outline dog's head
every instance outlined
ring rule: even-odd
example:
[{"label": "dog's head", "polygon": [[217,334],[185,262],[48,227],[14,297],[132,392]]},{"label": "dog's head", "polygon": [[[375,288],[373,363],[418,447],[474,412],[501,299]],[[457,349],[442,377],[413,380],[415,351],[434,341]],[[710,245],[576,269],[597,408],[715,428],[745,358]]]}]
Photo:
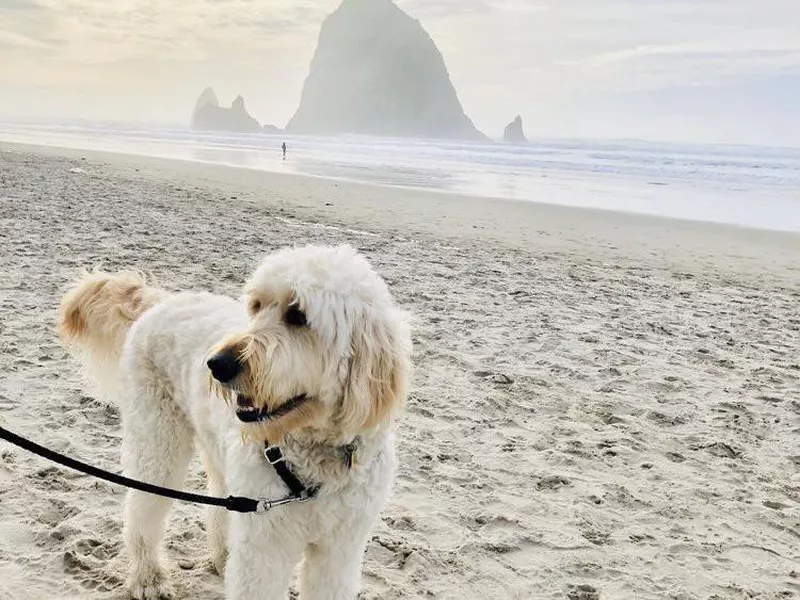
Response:
[{"label": "dog's head", "polygon": [[249,437],[278,443],[288,431],[308,426],[329,437],[347,440],[372,428],[388,424],[405,399],[410,366],[411,343],[407,317],[395,305],[385,283],[373,270],[364,258],[348,246],[335,247],[307,247],[280,251],[267,257],[246,284],[245,299],[249,320],[249,328],[224,340],[210,351],[208,362],[214,390],[241,411],[251,409],[272,413],[274,417],[244,428]]}]

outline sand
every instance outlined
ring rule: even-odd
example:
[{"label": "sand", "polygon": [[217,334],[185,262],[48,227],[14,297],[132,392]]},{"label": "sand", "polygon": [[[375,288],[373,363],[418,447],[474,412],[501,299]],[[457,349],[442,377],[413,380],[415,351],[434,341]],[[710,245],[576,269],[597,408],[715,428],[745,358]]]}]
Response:
[{"label": "sand", "polygon": [[[138,157],[0,144],[0,421],[6,427],[105,468],[118,470],[120,432],[118,411],[84,394],[75,367],[53,333],[58,297],[80,267],[102,264],[108,270],[129,265],[150,270],[170,289],[202,289],[234,295],[263,253],[290,244],[349,242],[363,251],[387,280],[399,302],[414,314],[416,380],[398,433],[401,467],[393,498],[376,527],[364,562],[363,599],[437,598],[784,598],[800,596],[800,236],[544,205],[469,198]],[[0,441],[0,599],[78,598],[91,600],[124,598],[125,555],[120,543],[123,490],[61,468]],[[200,508],[176,504],[166,544],[173,578],[183,598],[222,599],[222,585],[208,563]],[[203,490],[203,475],[195,464],[185,488]]]}]

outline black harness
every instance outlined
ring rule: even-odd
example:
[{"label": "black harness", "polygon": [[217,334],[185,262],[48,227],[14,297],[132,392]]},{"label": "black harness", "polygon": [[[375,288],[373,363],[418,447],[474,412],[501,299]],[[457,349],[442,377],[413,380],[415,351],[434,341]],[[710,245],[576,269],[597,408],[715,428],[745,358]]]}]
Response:
[{"label": "black harness", "polygon": [[[274,501],[272,506],[292,502],[309,500],[315,496],[320,486],[308,486],[299,480],[289,467],[279,446],[272,446],[267,440],[263,453],[266,459],[289,490],[291,494],[285,498]],[[279,418],[293,411],[309,399],[304,393],[292,398],[273,410],[264,409],[242,408],[237,408],[236,415],[239,420],[249,424],[263,422]],[[357,448],[356,440],[341,447],[345,466],[350,469],[353,463],[353,455]]]}]

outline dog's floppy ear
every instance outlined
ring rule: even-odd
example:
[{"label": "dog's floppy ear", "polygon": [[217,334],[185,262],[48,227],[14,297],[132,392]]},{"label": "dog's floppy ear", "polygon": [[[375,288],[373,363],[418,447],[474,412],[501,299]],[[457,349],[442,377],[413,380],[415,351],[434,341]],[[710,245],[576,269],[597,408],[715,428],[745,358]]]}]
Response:
[{"label": "dog's floppy ear", "polygon": [[384,322],[367,319],[353,332],[351,340],[351,355],[340,409],[337,421],[344,435],[355,435],[382,423],[388,424],[405,401],[411,366],[410,362],[411,344],[409,328],[405,314],[393,308]]}]

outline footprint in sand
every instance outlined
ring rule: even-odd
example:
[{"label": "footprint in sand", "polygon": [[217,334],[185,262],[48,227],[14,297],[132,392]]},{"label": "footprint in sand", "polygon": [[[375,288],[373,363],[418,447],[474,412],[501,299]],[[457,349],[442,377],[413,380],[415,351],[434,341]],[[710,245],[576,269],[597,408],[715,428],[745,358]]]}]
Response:
[{"label": "footprint in sand", "polygon": [[118,589],[123,585],[123,580],[115,571],[113,567],[109,568],[109,572],[105,572],[104,568],[108,565],[107,561],[98,559],[91,555],[84,555],[76,550],[67,550],[63,556],[63,563],[65,572],[75,577],[83,588],[106,592]]},{"label": "footprint in sand", "polygon": [[553,475],[540,478],[535,485],[537,490],[543,491],[547,490],[549,491],[556,490],[563,487],[571,485],[571,483],[569,479],[561,475]]},{"label": "footprint in sand", "polygon": [[570,584],[567,589],[567,596],[568,600],[600,600],[600,595],[597,589],[588,584]]}]

